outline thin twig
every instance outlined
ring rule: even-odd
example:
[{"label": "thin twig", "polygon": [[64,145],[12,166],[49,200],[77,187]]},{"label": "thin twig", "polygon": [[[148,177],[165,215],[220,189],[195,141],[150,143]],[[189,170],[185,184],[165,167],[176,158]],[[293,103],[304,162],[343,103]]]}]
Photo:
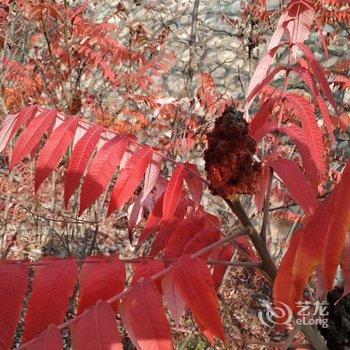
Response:
[{"label": "thin twig", "polygon": [[[257,262],[248,262],[234,261],[212,260],[210,259],[206,261],[207,265],[216,266],[228,266],[235,267],[256,268],[261,268],[261,263]],[[16,262],[19,264],[24,264],[28,267],[33,268],[45,266],[49,266],[51,263],[41,262],[27,263],[26,261],[20,260],[11,260],[11,262]],[[134,258],[121,258],[117,260],[125,264],[129,264],[142,263],[143,261],[143,257],[138,257]],[[97,259],[96,261],[87,259],[76,259],[76,263],[80,265],[85,264],[96,264],[100,262]],[[171,259],[154,259],[162,262],[165,264],[171,264],[175,263],[180,259],[176,258]],[[0,265],[0,270],[2,267],[6,267],[6,265]],[[108,256],[105,257],[108,258]]]},{"label": "thin twig", "polygon": [[266,245],[267,228],[268,230],[269,220],[269,208],[271,192],[273,177],[273,170],[271,167],[269,170],[268,186],[264,202],[264,213],[263,220],[260,233],[260,237]]}]

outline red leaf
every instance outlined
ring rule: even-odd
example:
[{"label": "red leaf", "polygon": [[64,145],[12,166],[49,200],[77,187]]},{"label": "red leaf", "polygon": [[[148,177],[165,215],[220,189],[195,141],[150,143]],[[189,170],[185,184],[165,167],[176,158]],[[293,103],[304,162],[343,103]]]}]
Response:
[{"label": "red leaf", "polygon": [[59,350],[63,349],[63,342],[62,337],[60,331],[56,326],[50,325],[47,330],[46,330],[41,333],[31,342],[24,346],[24,350]]},{"label": "red leaf", "polygon": [[285,102],[291,106],[297,115],[301,120],[303,130],[308,141],[309,148],[311,153],[314,157],[318,171],[322,174],[325,170],[325,166],[323,158],[324,151],[323,148],[322,133],[321,129],[317,125],[316,117],[313,105],[305,98],[300,95],[292,93],[288,93],[287,92]]},{"label": "red leaf", "polygon": [[288,22],[286,28],[289,35],[289,41],[293,43],[297,42],[302,43],[308,38],[315,18],[315,14],[314,5],[306,0],[300,0],[296,1],[292,1],[289,5],[286,12],[287,12],[286,22]]},{"label": "red leaf", "polygon": [[[212,277],[215,290],[218,290],[221,284],[225,274],[228,267],[229,266],[221,265],[216,265],[213,272]],[[228,245],[229,246],[222,247],[219,252],[218,256],[218,260],[221,261],[225,261],[230,262],[234,253],[234,250],[232,246]]]},{"label": "red leaf", "polygon": [[51,173],[55,170],[67,149],[73,140],[76,129],[78,125],[78,118],[71,117],[64,122],[56,129],[52,133],[49,138],[47,142],[41,151],[36,163],[35,185],[35,189],[36,193],[40,186]]},{"label": "red leaf", "polygon": [[[261,58],[250,82],[248,90],[248,95],[250,95],[256,86],[263,81],[266,76],[278,49],[282,44],[280,46],[280,41],[284,32],[286,32],[289,36],[290,41],[295,43],[298,42],[302,43],[309,36],[311,28],[315,15],[312,3],[305,0],[291,1],[289,5],[285,10],[280,17],[273,35],[268,46],[267,53]],[[248,110],[250,105],[248,97],[246,110]]]},{"label": "red leaf", "polygon": [[249,125],[249,133],[253,138],[255,134],[259,132],[259,131],[263,126],[265,124],[269,121],[269,118],[276,103],[279,99],[278,97],[272,97],[271,99],[267,99],[262,105],[252,120]]},{"label": "red leaf", "polygon": [[247,111],[249,107],[252,102],[257,95],[262,89],[265,86],[282,70],[286,70],[286,68],[282,66],[277,66],[279,67],[276,67],[268,74],[260,81],[262,82],[257,83],[248,96],[246,100],[246,109]]},{"label": "red leaf", "polygon": [[200,174],[198,168],[193,164],[189,163],[185,163],[186,171],[185,176],[185,180],[187,184],[189,191],[196,206],[197,207],[199,206],[201,201],[203,189],[203,183],[200,177]]},{"label": "red leaf", "polygon": [[313,94],[318,107],[321,113],[326,127],[329,134],[329,135],[334,142],[335,139],[333,134],[334,130],[334,127],[332,123],[328,108],[324,100],[323,99],[318,87],[315,81],[314,76],[310,74],[309,70],[308,70],[300,65],[300,66],[294,68],[294,69],[300,76],[307,85],[312,92]]},{"label": "red leaf", "polygon": [[[82,266],[80,273],[80,288],[78,308],[78,314],[80,314],[88,308],[94,305],[99,300],[107,300],[118,293],[122,292],[125,284],[126,276],[124,264],[116,257],[90,256]],[[117,303],[115,306],[115,310],[117,310]]]},{"label": "red leaf", "polygon": [[173,233],[164,249],[164,258],[176,258],[180,257],[186,244],[195,234],[203,229],[205,224],[205,220],[203,216],[197,213],[193,213],[195,214],[190,215],[187,219],[183,220]]},{"label": "red leaf", "polygon": [[154,187],[159,177],[161,170],[161,165],[162,159],[161,155],[157,154],[158,153],[153,153],[153,159],[151,163],[148,166],[145,173],[144,180],[144,184],[142,194],[141,202],[143,202]]},{"label": "red leaf", "polygon": [[185,303],[191,310],[194,316],[200,325],[225,342],[225,333],[221,321],[219,311],[219,306],[216,293],[211,276],[210,271],[204,261],[200,259],[195,260],[188,256],[183,256],[174,266],[174,271],[173,269],[175,285]]},{"label": "red leaf", "polygon": [[326,40],[323,34],[322,28],[319,22],[316,17],[316,19],[315,21],[317,28],[318,34],[321,40],[322,46],[325,53],[327,60],[329,57],[329,52]]},{"label": "red leaf", "polygon": [[12,129],[11,128],[11,133],[9,139],[11,139],[24,124],[28,125],[32,120],[35,116],[37,112],[37,107],[36,105],[32,105],[25,108],[21,111],[19,113],[16,118],[15,122]]},{"label": "red leaf", "polygon": [[85,135],[79,140],[74,148],[67,171],[65,179],[65,187],[64,201],[67,208],[68,202],[75,190],[79,187],[80,181],[85,171],[91,156],[99,140],[103,128],[99,126],[94,126],[86,131]]},{"label": "red leaf", "polygon": [[32,293],[29,301],[25,324],[24,340],[26,342],[36,337],[51,324],[58,325],[64,321],[65,316],[68,306],[70,297],[72,296],[78,277],[78,271],[75,259],[68,259],[64,260],[52,257],[47,257],[40,260],[41,265],[35,268],[35,273],[33,281]]},{"label": "red leaf", "polygon": [[236,238],[235,237],[234,241],[238,246],[240,250],[240,252],[244,255],[250,260],[254,262],[258,262],[260,261],[260,257],[259,257],[254,249],[250,240],[245,236],[240,236]]},{"label": "red leaf", "polygon": [[302,129],[294,125],[283,126],[279,127],[277,123],[273,121],[266,124],[253,136],[257,142],[266,134],[271,132],[278,131],[285,134],[291,138],[297,147],[303,162],[303,167],[305,168],[306,174],[311,186],[315,193],[317,193],[317,190],[319,179],[314,159],[315,155],[312,155],[310,151],[308,142]]},{"label": "red leaf", "polygon": [[1,126],[0,139],[0,152],[6,147],[8,143],[17,132],[23,124],[28,124],[34,117],[37,111],[37,105],[33,105],[23,109],[19,114],[15,115],[10,115],[6,117]]},{"label": "red leaf", "polygon": [[285,31],[286,25],[287,24],[286,21],[287,13],[285,12],[283,12],[279,18],[278,22],[277,23],[276,28],[271,38],[268,46],[267,51],[268,52],[279,45],[282,37]]},{"label": "red leaf", "polygon": [[180,323],[180,320],[185,308],[185,303],[177,290],[174,282],[173,273],[169,271],[161,280],[162,289],[168,305],[171,314],[175,322],[176,327],[178,327]]},{"label": "red leaf", "polygon": [[27,288],[28,282],[28,270],[26,265],[4,260],[6,261],[0,261],[0,322],[1,326],[0,339],[0,349],[11,349],[13,337],[15,333],[20,316],[23,302]]},{"label": "red leaf", "polygon": [[185,172],[185,167],[182,163],[176,167],[170,180],[167,186],[164,197],[163,206],[163,221],[170,220],[173,216],[175,211],[181,194],[183,183]]},{"label": "red leaf", "polygon": [[152,243],[152,248],[150,254],[152,256],[154,256],[158,254],[166,245],[175,230],[179,225],[180,220],[176,217],[173,217],[173,218],[167,221],[161,223],[159,230],[159,231],[156,236]]},{"label": "red leaf", "polygon": [[11,132],[18,116],[16,115],[9,115],[5,117],[5,118],[2,122],[0,128],[0,152],[2,152],[6,147],[11,138]]},{"label": "red leaf", "polygon": [[108,211],[108,215],[121,208],[132,196],[134,192],[140,184],[144,176],[146,170],[152,158],[153,149],[148,147],[143,147],[134,154],[128,161],[125,167],[121,172],[113,190],[110,201]]},{"label": "red leaf", "polygon": [[45,111],[31,121],[27,128],[23,132],[19,138],[14,148],[12,157],[9,168],[12,169],[28,155],[38,144],[40,140],[43,135],[49,128],[52,124],[56,117],[57,111]]},{"label": "red leaf", "polygon": [[328,83],[323,71],[320,65],[311,51],[308,47],[308,46],[303,43],[296,43],[293,45],[295,45],[301,49],[307,58],[308,59],[308,63],[319,83],[323,92],[326,96],[328,100],[331,104],[334,109],[335,113],[338,114],[338,109],[331,90]]},{"label": "red leaf", "polygon": [[268,50],[266,54],[261,58],[255,71],[250,81],[247,94],[248,94],[246,101],[245,110],[248,111],[250,106],[258,92],[280,71],[286,69],[283,67],[278,67],[276,68],[268,74],[267,73],[269,70],[276,54],[278,49],[284,44],[278,45]]},{"label": "red leaf", "polygon": [[140,236],[138,241],[138,245],[139,245],[158,230],[162,220],[162,209],[163,207],[164,193],[157,201],[154,206],[152,212],[150,213],[143,230]]},{"label": "red leaf", "polygon": [[81,190],[79,216],[97,200],[100,195],[104,192],[117,169],[117,168],[121,161],[129,142],[127,138],[121,138],[120,136],[116,136],[111,140],[107,141],[95,156],[91,163],[86,177]]},{"label": "red leaf", "polygon": [[[205,228],[205,229],[195,234],[195,236],[188,241],[183,250],[183,254],[187,254],[190,255],[197,251],[202,249],[208,246],[217,241],[221,238],[221,235],[220,230],[211,228]],[[206,258],[210,253],[208,251],[207,255],[203,255],[202,258]]]},{"label": "red leaf", "polygon": [[88,310],[75,320],[73,322],[70,328],[72,337],[73,346],[73,350],[122,350],[123,348],[120,336],[118,330],[114,312],[110,305],[103,301],[99,301],[94,307]]},{"label": "red leaf", "polygon": [[[135,285],[141,278],[149,278],[153,275],[165,269],[165,267],[164,263],[160,260],[149,258],[145,257],[147,258],[141,258],[139,262],[132,264],[132,265],[134,272],[131,285]],[[159,289],[160,293],[162,292],[161,284],[161,280],[159,278],[156,282],[156,283]]]},{"label": "red leaf", "polygon": [[289,248],[284,256],[277,275],[274,286],[274,299],[276,303],[282,302],[288,305],[292,310],[296,310],[296,302],[301,300],[304,288],[312,274],[317,269],[322,274],[325,282],[325,288],[328,290],[332,289],[334,277],[339,264],[345,243],[346,235],[349,229],[350,219],[350,163],[348,163],[344,171],[340,182],[330,196],[319,205],[312,216],[303,228],[294,233]]},{"label": "red leaf", "polygon": [[120,309],[122,320],[127,330],[135,345],[140,349],[157,350],[162,350],[173,349],[172,344],[172,337],[170,327],[166,317],[162,302],[162,298],[155,283],[151,279],[146,279],[142,282],[138,283],[130,289],[130,292],[126,295],[121,304]]},{"label": "red leaf", "polygon": [[132,235],[133,231],[140,221],[142,220],[144,211],[144,206],[141,202],[141,194],[139,194],[136,198],[134,202],[130,204],[127,211],[128,215],[127,214],[128,220],[128,226],[129,238],[131,244],[132,242]]},{"label": "red leaf", "polygon": [[208,228],[215,229],[221,231],[221,224],[220,220],[216,215],[210,214],[206,212],[201,208],[201,212],[204,216],[205,220],[205,227]]},{"label": "red leaf", "polygon": [[305,178],[300,169],[293,161],[286,159],[277,159],[270,165],[282,180],[289,192],[291,196],[308,214],[312,215],[318,205],[318,201],[314,192],[310,185]]},{"label": "red leaf", "polygon": [[165,247],[168,241],[177,227],[179,223],[183,221],[186,214],[189,203],[187,199],[181,199],[179,202],[172,219],[166,221],[162,221],[160,226],[159,231],[156,236],[152,243],[152,247],[150,255],[154,256]]},{"label": "red leaf", "polygon": [[344,276],[344,291],[342,296],[339,300],[346,296],[350,293],[350,232],[347,232],[343,252],[341,265]]}]

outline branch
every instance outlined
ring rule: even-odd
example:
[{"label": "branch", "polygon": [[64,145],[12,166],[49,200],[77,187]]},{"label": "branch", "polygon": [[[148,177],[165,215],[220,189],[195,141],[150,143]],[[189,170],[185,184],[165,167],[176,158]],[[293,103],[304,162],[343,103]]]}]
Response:
[{"label": "branch", "polygon": [[192,15],[191,32],[189,42],[189,54],[188,69],[187,88],[189,96],[193,95],[192,94],[192,87],[194,72],[195,56],[197,29],[198,12],[199,4],[200,0],[195,0],[194,2]]},{"label": "branch", "polygon": [[266,239],[267,231],[269,220],[269,207],[271,192],[273,177],[273,172],[274,172],[272,168],[270,168],[269,171],[270,172],[268,186],[264,202],[264,212],[262,225],[260,233],[260,237],[261,237],[265,245],[266,245]]},{"label": "branch", "polygon": [[[257,268],[261,268],[261,263],[257,262],[251,262],[229,261],[210,259],[206,261],[207,265],[216,266],[229,266],[236,267]],[[24,260],[12,260],[11,261],[15,261],[20,264],[23,263],[28,267],[33,268],[44,266],[48,266],[50,263],[40,262],[28,263]],[[133,264],[142,263],[142,257],[138,257],[134,258],[125,258],[117,259],[121,262],[125,264]],[[165,264],[172,264],[177,262],[180,258],[174,258],[170,259],[153,259],[162,262]],[[92,260],[82,259],[78,260],[77,258],[76,263],[80,265],[85,264],[95,264],[98,262]],[[6,268],[6,265],[0,265],[0,270],[2,268]],[[219,241],[221,245],[222,241]]]},{"label": "branch", "polygon": [[[254,227],[248,216],[240,203],[239,198],[232,201],[227,198],[223,198],[226,203],[228,204],[232,211],[243,225],[250,228],[250,232],[248,235],[250,238],[262,261],[262,266],[261,268],[264,273],[264,275],[268,277],[269,282],[273,285],[275,279],[278,271],[276,266],[266,246],[261,237]],[[308,325],[302,325],[300,328],[303,333],[313,347],[318,350],[327,350],[328,348],[324,342],[322,337],[316,328]]]}]

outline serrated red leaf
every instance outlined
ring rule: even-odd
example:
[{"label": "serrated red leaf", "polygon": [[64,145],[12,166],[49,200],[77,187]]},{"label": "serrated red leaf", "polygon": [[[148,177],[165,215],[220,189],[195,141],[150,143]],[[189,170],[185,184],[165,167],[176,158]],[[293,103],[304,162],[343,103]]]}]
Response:
[{"label": "serrated red leaf", "polygon": [[126,295],[121,304],[120,309],[122,320],[130,336],[137,347],[141,349],[154,350],[162,350],[173,349],[172,342],[172,337],[170,327],[166,317],[162,302],[162,297],[155,283],[151,279],[146,279],[131,288],[130,292]]},{"label": "serrated red leaf", "polygon": [[322,174],[325,170],[325,166],[323,158],[324,150],[323,151],[322,130],[318,127],[316,119],[315,111],[313,106],[307,99],[300,95],[292,93],[287,93],[285,101],[288,105],[292,107],[296,114],[300,119],[302,124],[302,128],[308,141],[309,148],[311,153],[314,157],[318,171]]},{"label": "serrated red leaf", "polygon": [[283,44],[271,48],[265,53],[259,61],[258,65],[255,70],[250,82],[247,93],[248,96],[246,100],[245,111],[248,111],[256,95],[277,73],[286,68],[278,67],[272,71],[268,74],[267,74],[276,55],[277,51]]},{"label": "serrated red leaf", "polygon": [[[86,260],[81,269],[79,279],[80,283],[80,287],[78,307],[78,314],[80,314],[99,300],[106,300],[123,291],[126,279],[125,265],[116,257],[90,256]],[[114,306],[117,311],[117,304]]]},{"label": "serrated red leaf", "polygon": [[[147,257],[140,259],[140,261],[132,264],[133,270],[134,271],[132,279],[131,285],[135,285],[141,278],[149,278],[153,275],[165,269],[165,267],[164,263],[160,260]],[[158,279],[156,282],[160,292],[162,292],[161,284],[161,280]]]},{"label": "serrated red leaf", "polygon": [[60,331],[56,326],[50,325],[47,330],[44,331],[37,336],[34,340],[35,341],[30,342],[26,345],[24,347],[25,350],[59,350],[63,349],[63,340]]},{"label": "serrated red leaf", "polygon": [[313,75],[312,76],[308,70],[300,65],[293,69],[299,74],[302,79],[307,85],[312,92],[315,100],[323,118],[326,127],[330,138],[335,142],[335,138],[333,134],[334,128],[329,112],[328,108],[323,98],[317,85]]},{"label": "serrated red leaf", "polygon": [[128,222],[128,228],[130,244],[132,241],[132,235],[133,231],[140,221],[142,220],[144,211],[144,206],[141,202],[141,194],[140,194],[136,197],[135,201],[130,204],[127,211],[128,215],[127,214]]},{"label": "serrated red leaf", "polygon": [[105,191],[123,157],[129,142],[127,138],[124,138],[117,136],[111,140],[107,141],[95,156],[90,165],[84,182],[82,186],[80,198],[80,203],[79,216],[96,201],[101,194]]},{"label": "serrated red leaf", "polygon": [[[248,90],[248,95],[251,95],[255,87],[265,79],[278,49],[284,43],[280,44],[283,33],[287,33],[289,37],[289,41],[295,43],[302,43],[309,36],[312,24],[314,20],[315,14],[312,3],[303,0],[301,1],[292,1],[284,11],[280,17],[273,35],[268,46],[267,53],[261,58],[250,82]],[[250,98],[248,98],[247,103],[246,110],[248,110],[251,103]],[[293,47],[292,50],[295,56],[295,50]]]},{"label": "serrated red leaf", "polygon": [[289,36],[289,41],[293,43],[297,42],[302,43],[309,37],[310,33],[315,17],[315,12],[314,8],[312,4],[305,0],[300,0],[296,1],[292,1],[286,10],[287,16],[284,21],[288,22],[286,26],[287,32]]},{"label": "serrated red leaf", "polygon": [[350,293],[350,232],[347,232],[342,257],[341,265],[344,276],[344,289],[342,297],[338,300],[340,300],[346,296]]},{"label": "serrated red leaf", "polygon": [[166,245],[176,228],[179,224],[180,220],[176,217],[171,218],[171,219],[161,223],[159,230],[157,234],[152,242],[152,246],[151,250],[150,255],[153,256],[157,255]]},{"label": "serrated red leaf", "polygon": [[260,260],[260,258],[253,247],[253,246],[250,240],[245,236],[240,236],[236,238],[235,237],[234,241],[238,246],[240,249],[241,253],[242,253],[250,260],[254,262],[259,262]]},{"label": "serrated red leaf", "polygon": [[76,350],[122,350],[123,348],[122,342],[118,330],[114,312],[110,305],[103,301],[99,301],[94,307],[88,310],[75,320],[70,327],[72,337],[73,349]]},{"label": "serrated red leaf", "polygon": [[262,128],[264,124],[268,123],[270,117],[273,109],[276,103],[279,99],[279,97],[273,97],[271,98],[266,100],[262,105],[252,120],[249,125],[249,132],[252,137],[257,133],[258,133],[261,128]]},{"label": "serrated red leaf", "polygon": [[172,272],[168,272],[161,280],[161,284],[165,299],[166,299],[168,307],[177,327],[179,326],[181,317],[185,309],[185,303],[176,289],[176,288]]},{"label": "serrated red leaf", "polygon": [[181,194],[185,173],[185,166],[182,164],[177,165],[169,182],[168,183],[164,196],[163,205],[163,221],[170,220],[173,216],[175,211]]},{"label": "serrated red leaf", "polygon": [[317,28],[318,34],[321,40],[322,46],[325,53],[326,58],[328,59],[329,57],[329,52],[326,40],[322,30],[322,28],[319,22],[316,17],[316,19],[315,21]]},{"label": "serrated red leaf", "polygon": [[63,259],[52,257],[46,257],[40,260],[41,265],[36,267],[33,282],[32,292],[29,301],[25,322],[24,342],[26,342],[36,337],[51,324],[58,325],[63,322],[68,308],[69,300],[72,295],[78,279],[78,269],[75,259]]},{"label": "serrated red leaf", "polygon": [[317,189],[319,180],[318,172],[317,172],[315,156],[311,153],[307,139],[302,129],[295,125],[291,125],[278,127],[278,123],[274,121],[267,123],[262,127],[261,127],[257,133],[252,136],[258,142],[262,137],[268,133],[276,131],[283,133],[290,137],[296,145],[302,159],[303,165],[305,169],[308,181],[309,181],[315,193],[317,193]]},{"label": "serrated red leaf", "polygon": [[200,325],[225,342],[226,339],[222,323],[220,317],[219,306],[215,289],[213,283],[210,271],[204,261],[200,259],[193,259],[189,256],[184,256],[174,265],[173,272],[174,280],[176,288],[187,305],[191,310],[194,316]]},{"label": "serrated red leaf", "polygon": [[254,99],[259,93],[262,89],[265,86],[281,71],[286,69],[286,68],[282,66],[277,66],[279,67],[276,67],[269,73],[258,83],[255,85],[251,92],[248,96],[246,100],[246,109],[247,111],[249,107]]},{"label": "serrated red leaf", "polygon": [[270,164],[270,165],[282,180],[284,184],[287,188],[291,196],[308,214],[312,215],[318,205],[318,202],[315,194],[313,190],[308,182],[305,178],[300,169],[293,161],[286,159],[277,159]]},{"label": "serrated red leaf", "polygon": [[[215,290],[218,290],[221,284],[225,274],[228,267],[229,266],[223,265],[216,265],[214,268],[212,276],[214,286]],[[220,261],[223,261],[230,262],[234,253],[234,250],[232,246],[228,245],[229,246],[222,247],[219,251],[217,259]]]},{"label": "serrated red leaf", "polygon": [[151,213],[150,213],[143,230],[140,236],[138,241],[138,245],[139,245],[146,240],[146,239],[157,231],[162,221],[162,209],[163,207],[164,193],[156,202]]},{"label": "serrated red leaf", "polygon": [[72,195],[73,195],[74,191],[78,188],[81,180],[86,169],[91,156],[100,138],[100,135],[104,128],[99,126],[94,126],[87,130],[83,137],[79,140],[74,148],[69,164],[66,175],[65,180],[65,185],[64,202],[67,208],[69,200]]},{"label": "serrated red leaf", "polygon": [[205,220],[203,216],[198,213],[194,213],[180,223],[176,229],[172,234],[165,247],[163,252],[165,258],[176,258],[180,257],[182,253],[184,248],[189,240],[198,232],[204,229],[205,224]]},{"label": "serrated red leaf", "polygon": [[[216,242],[217,241],[221,238],[221,234],[220,230],[213,228],[206,228],[196,233],[186,244],[183,250],[183,254],[186,255],[190,255]],[[210,255],[210,252],[206,253],[208,254],[202,255],[203,260],[204,259]]]},{"label": "serrated red leaf", "polygon": [[0,349],[11,349],[13,339],[17,326],[19,320],[24,299],[27,288],[29,275],[27,265],[9,261],[0,261],[0,322],[1,326],[0,339]]},{"label": "serrated red leaf", "polygon": [[149,147],[143,147],[134,154],[127,162],[124,169],[121,172],[113,190],[110,201],[108,211],[108,215],[121,208],[132,196],[134,192],[140,184],[143,179],[146,170],[152,159],[153,149]]},{"label": "serrated red leaf", "polygon": [[323,92],[326,96],[328,100],[331,104],[334,109],[335,113],[338,114],[338,109],[331,90],[328,83],[323,71],[320,65],[311,51],[308,47],[308,46],[303,43],[294,43],[294,45],[300,48],[307,58],[309,60],[307,61],[315,76],[320,85],[321,88]]},{"label": "serrated red leaf", "polygon": [[5,149],[9,142],[11,138],[11,132],[13,129],[14,124],[16,121],[17,115],[9,115],[5,117],[5,118],[2,122],[0,128],[0,152],[1,152]]},{"label": "serrated red leaf", "polygon": [[200,174],[198,169],[196,165],[189,163],[185,163],[186,170],[185,175],[185,182],[186,182],[193,201],[195,201],[194,202],[197,208],[199,206],[201,201],[203,189],[203,183],[200,177]]},{"label": "serrated red leaf", "polygon": [[221,223],[219,218],[218,217],[218,216],[208,213],[203,210],[201,210],[202,215],[203,214],[205,221],[205,227],[208,228],[215,229],[220,231],[221,229]]},{"label": "serrated red leaf", "polygon": [[35,193],[40,186],[51,173],[55,170],[69,146],[73,140],[76,129],[77,128],[79,119],[72,117],[65,121],[56,129],[52,132],[47,142],[41,151],[38,158],[36,163],[35,184]]},{"label": "serrated red leaf", "polygon": [[57,112],[48,110],[42,113],[31,121],[27,128],[23,132],[19,138],[14,148],[9,168],[12,169],[30,153],[38,144],[40,140],[43,135],[49,128],[55,120]]},{"label": "serrated red leaf", "polygon": [[161,167],[162,159],[161,155],[154,152],[152,157],[152,161],[148,166],[145,173],[144,180],[144,186],[143,186],[141,202],[143,202],[154,187],[159,177],[161,171]]},{"label": "serrated red leaf", "polygon": [[32,120],[36,113],[37,107],[34,105],[25,108],[17,114],[7,116],[2,123],[0,129],[0,153],[5,149],[9,142],[23,124],[28,124]]},{"label": "serrated red leaf", "polygon": [[187,199],[181,199],[178,204],[174,214],[174,217],[166,221],[162,221],[159,227],[159,230],[154,240],[153,239],[150,255],[153,256],[159,253],[166,245],[168,241],[172,235],[175,229],[178,227],[179,223],[183,221],[186,214],[189,203]]},{"label": "serrated red leaf", "polygon": [[21,110],[17,116],[12,128],[11,131],[9,139],[10,139],[17,133],[21,126],[25,125],[24,124],[28,125],[35,116],[37,112],[37,106],[35,105],[31,105]]},{"label": "serrated red leaf", "polygon": [[289,248],[284,256],[277,275],[274,285],[274,297],[275,303],[282,302],[286,304],[294,311],[296,310],[296,302],[301,300],[303,295],[303,290],[312,274],[317,269],[323,277],[326,290],[332,289],[334,277],[339,264],[345,243],[346,235],[349,229],[350,221],[350,163],[348,163],[345,169],[341,180],[330,196],[319,205],[304,227],[293,234]]}]

